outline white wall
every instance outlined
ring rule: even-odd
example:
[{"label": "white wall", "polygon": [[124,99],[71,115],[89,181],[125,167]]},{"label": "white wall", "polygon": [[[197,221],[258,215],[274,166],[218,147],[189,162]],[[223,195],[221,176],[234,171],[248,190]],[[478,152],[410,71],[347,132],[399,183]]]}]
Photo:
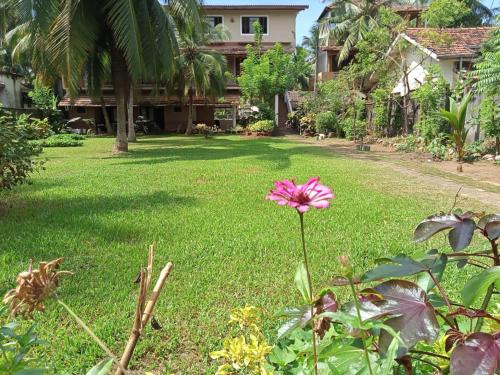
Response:
[{"label": "white wall", "polygon": [[6,73],[0,72],[0,101],[3,107],[12,108],[21,108],[21,84],[22,78],[18,76],[12,75]]}]

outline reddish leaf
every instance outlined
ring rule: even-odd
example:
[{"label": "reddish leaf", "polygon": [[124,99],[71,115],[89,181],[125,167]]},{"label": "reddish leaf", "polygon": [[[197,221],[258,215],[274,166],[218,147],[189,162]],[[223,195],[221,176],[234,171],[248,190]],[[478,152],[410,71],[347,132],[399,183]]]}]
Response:
[{"label": "reddish leaf", "polygon": [[[439,331],[439,326],[436,318],[434,309],[428,300],[426,293],[414,283],[403,280],[390,280],[364,292],[379,294],[383,299],[379,301],[370,302],[367,304],[377,306],[379,311],[372,317],[377,318],[385,316],[389,317],[384,323],[400,333],[400,336],[406,347],[400,347],[398,350],[398,356],[402,356],[419,341],[424,341],[431,344],[437,338]],[[380,335],[380,346],[383,353],[388,348],[393,338],[390,334],[383,330]]]},{"label": "reddish leaf", "polygon": [[500,332],[493,335],[481,332],[470,335],[462,344],[460,344],[456,347],[451,356],[451,375],[493,375],[499,367],[500,361]]},{"label": "reddish leaf", "polygon": [[415,230],[414,235],[414,242],[424,242],[437,233],[444,230],[451,229],[448,235],[450,245],[454,251],[459,251],[465,249],[470,244],[476,225],[469,212],[460,216],[455,214],[439,215],[435,215],[431,216],[420,223]]}]

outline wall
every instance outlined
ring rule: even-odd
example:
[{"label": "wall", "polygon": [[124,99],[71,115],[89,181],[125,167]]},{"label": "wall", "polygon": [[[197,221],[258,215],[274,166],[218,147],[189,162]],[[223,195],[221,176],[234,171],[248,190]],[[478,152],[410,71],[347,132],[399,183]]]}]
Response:
[{"label": "wall", "polygon": [[188,106],[179,106],[182,112],[175,112],[174,110],[175,106],[166,106],[164,110],[164,130],[169,131],[183,131],[186,127],[188,115]]},{"label": "wall", "polygon": [[327,51],[321,51],[318,55],[318,61],[317,72],[327,72],[328,70],[328,55]]},{"label": "wall", "polygon": [[291,43],[295,46],[295,21],[297,10],[273,10],[265,9],[261,10],[257,9],[253,10],[207,10],[207,15],[223,16],[223,24],[229,29],[231,36],[231,41],[236,42],[253,42],[255,36],[251,35],[241,35],[241,16],[268,16],[268,35],[263,35],[263,42],[274,42]]},{"label": "wall", "polygon": [[0,72],[0,82],[5,86],[0,88],[0,103],[2,103],[3,107],[12,108],[22,108],[21,93],[21,85],[22,77],[6,73]]}]

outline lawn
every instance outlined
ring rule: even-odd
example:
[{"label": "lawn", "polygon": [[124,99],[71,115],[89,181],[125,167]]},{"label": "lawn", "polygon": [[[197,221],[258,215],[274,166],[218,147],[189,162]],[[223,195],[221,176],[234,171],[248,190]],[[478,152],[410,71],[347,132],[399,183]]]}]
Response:
[{"label": "lawn", "polygon": [[[0,195],[0,200],[9,205],[0,215],[0,294],[13,286],[16,274],[27,267],[29,259],[46,260],[65,256],[64,268],[75,273],[63,281],[59,296],[75,309],[116,353],[120,353],[128,337],[135,304],[136,286],[133,282],[146,257],[147,246],[153,241],[157,241],[156,272],[168,261],[174,262],[174,269],[156,308],[156,318],[164,329],[157,331],[147,329],[130,365],[135,369],[147,369],[156,373],[168,372],[198,374],[213,371],[214,366],[207,354],[218,347],[227,331],[228,312],[231,308],[251,303],[266,310],[264,327],[271,341],[279,323],[275,315],[282,306],[299,302],[299,295],[293,287],[294,270],[301,259],[297,214],[291,209],[282,208],[264,199],[274,180],[295,177],[300,181],[319,174],[323,183],[333,188],[337,196],[330,209],[307,213],[305,220],[315,289],[327,286],[330,277],[336,274],[339,254],[348,254],[358,272],[369,267],[377,257],[406,252],[420,255],[430,246],[411,244],[412,229],[424,217],[437,211],[450,209],[455,194],[422,184],[377,165],[336,155],[327,150],[278,138],[251,138],[232,136],[215,138],[157,137],[141,138],[128,155],[114,156],[109,152],[114,141],[110,138],[87,139],[83,147],[47,149],[43,156],[47,158],[46,169],[33,178],[33,183]],[[41,337],[49,342],[42,355],[52,374],[81,374],[103,356],[100,351],[59,307],[52,302],[45,313],[36,316]],[[463,277],[452,271],[447,284],[462,283]],[[485,208],[473,201],[459,200],[464,208]]]}]

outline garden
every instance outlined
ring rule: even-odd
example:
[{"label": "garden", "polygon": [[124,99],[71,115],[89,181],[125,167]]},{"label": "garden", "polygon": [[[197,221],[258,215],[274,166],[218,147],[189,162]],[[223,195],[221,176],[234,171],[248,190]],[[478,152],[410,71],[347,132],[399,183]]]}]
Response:
[{"label": "garden", "polygon": [[[59,270],[70,271],[72,275],[58,275],[56,296],[42,301],[45,312],[32,311],[36,326],[25,334],[34,320],[18,320],[15,330],[5,310],[3,314],[2,345],[9,350],[24,350],[20,364],[28,368],[46,368],[49,373],[83,373],[108,356],[58,301],[71,308],[116,357],[123,352],[133,320],[139,290],[134,281],[146,263],[148,246],[156,241],[153,284],[163,266],[172,261],[173,267],[154,308],[154,324],[146,326],[130,361],[131,370],[155,373],[183,372],[196,373],[232,372],[283,373],[308,368],[313,371],[314,358],[311,345],[311,325],[297,315],[299,326],[287,334],[279,327],[291,317],[280,317],[285,307],[288,314],[308,314],[304,306],[313,306],[318,339],[318,367],[337,368],[338,349],[346,355],[341,362],[367,374],[359,365],[372,364],[371,373],[386,373],[381,368],[405,369],[405,362],[391,360],[410,347],[405,333],[390,344],[390,353],[380,350],[377,333],[383,328],[398,337],[391,322],[390,311],[362,321],[349,314],[352,298],[349,279],[358,293],[366,294],[365,288],[372,284],[378,299],[385,292],[370,280],[404,276],[427,306],[420,312],[432,314],[436,321],[427,333],[421,332],[404,358],[411,357],[414,370],[426,374],[433,365],[445,369],[451,354],[444,345],[446,331],[458,328],[445,322],[456,319],[463,335],[452,346],[468,345],[467,335],[475,331],[478,319],[485,320],[481,330],[487,343],[495,322],[495,293],[487,309],[477,310],[496,276],[494,267],[474,299],[463,300],[462,287],[488,266],[492,254],[483,238],[486,223],[496,228],[496,221],[487,216],[475,231],[475,216],[466,212],[438,219],[417,239],[425,239],[439,230],[454,229],[453,253],[445,236],[437,235],[422,245],[411,241],[415,227],[431,213],[464,207],[478,213],[489,212],[488,205],[404,177],[384,168],[339,156],[322,149],[278,138],[249,139],[238,136],[219,136],[208,139],[175,137],[143,137],[128,155],[114,156],[110,153],[111,137],[88,138],[80,148],[47,148],[41,156],[46,159],[45,170],[32,176],[32,184],[2,192],[1,263],[2,293],[15,286],[16,274],[38,266],[38,262],[64,258]],[[321,176],[321,183],[333,190],[334,197],[326,190],[325,202],[314,204],[303,214],[308,264],[307,272],[301,267],[303,256],[299,218],[306,207],[282,208],[265,199],[275,182],[293,177],[305,183],[310,175]],[[432,274],[446,293],[451,309],[443,301],[442,293],[424,276]],[[363,362],[363,341],[370,362]],[[389,264],[376,266],[375,260],[381,258]],[[356,278],[364,274],[366,285]],[[470,247],[465,247],[475,232]],[[427,279],[425,288],[419,280]]]}]

